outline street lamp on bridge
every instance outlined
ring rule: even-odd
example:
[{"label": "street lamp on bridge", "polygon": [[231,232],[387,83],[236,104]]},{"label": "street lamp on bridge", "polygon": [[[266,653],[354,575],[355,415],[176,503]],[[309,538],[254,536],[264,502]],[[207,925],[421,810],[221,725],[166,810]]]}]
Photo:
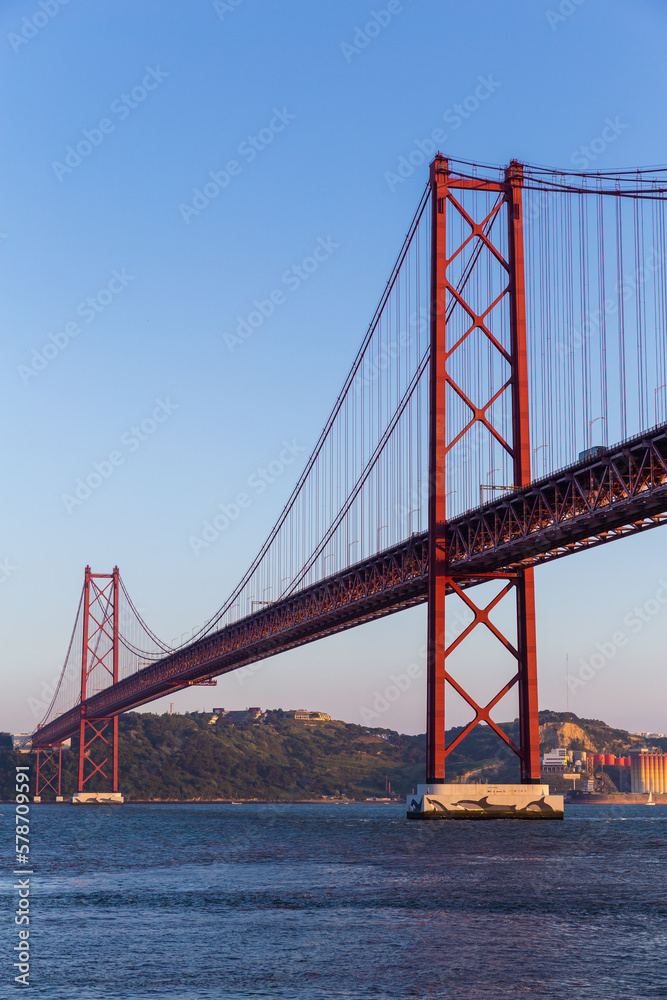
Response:
[{"label": "street lamp on bridge", "polygon": [[592,447],[592,427],[596,421],[604,421],[607,425],[607,418],[604,416],[600,416],[589,421],[588,427],[589,431],[589,439],[588,443],[589,447]]},{"label": "street lamp on bridge", "polygon": [[535,464],[535,459],[537,454],[540,450],[547,449],[549,449],[550,446],[547,444],[543,444],[533,449],[533,468]]}]

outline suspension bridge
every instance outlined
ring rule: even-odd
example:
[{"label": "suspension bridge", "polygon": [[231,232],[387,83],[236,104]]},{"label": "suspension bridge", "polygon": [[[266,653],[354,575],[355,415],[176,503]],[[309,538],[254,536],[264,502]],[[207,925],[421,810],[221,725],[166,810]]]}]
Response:
[{"label": "suspension bridge", "polygon": [[[512,161],[506,169],[448,159],[438,154],[393,269],[343,387],[298,481],[255,560],[224,604],[184,645],[169,645],[154,635],[135,608],[117,569],[105,574],[86,572],[75,623],[54,699],[32,738],[38,753],[36,794],[59,791],[62,742],[79,736],[79,793],[99,784],[118,792],[118,714],[267,657],[416,605],[427,602],[427,786],[444,786],[446,759],[477,724],[488,725],[518,756],[521,785],[540,783],[534,566],[661,525],[667,518],[667,172],[662,169],[576,175]],[[483,698],[472,693],[460,655],[481,625],[497,644],[494,687]],[[465,705],[470,721],[452,743],[445,742],[445,708],[455,700]],[[518,707],[519,741],[513,740],[493,717],[510,696]],[[446,629],[446,597],[463,608],[466,623],[454,637]]]}]

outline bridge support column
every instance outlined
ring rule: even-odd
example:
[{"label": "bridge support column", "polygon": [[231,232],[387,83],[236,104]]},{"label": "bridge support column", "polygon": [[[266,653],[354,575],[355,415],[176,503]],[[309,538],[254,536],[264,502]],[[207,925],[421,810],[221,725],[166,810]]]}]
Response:
[{"label": "bridge support column", "polygon": [[111,574],[92,574],[88,565],[85,572],[83,619],[83,642],[79,739],[78,789],[71,802],[122,802],[122,797],[118,791],[118,717],[88,719],[86,712],[86,700],[88,695],[108,683],[117,683],[119,675],[118,611],[119,605],[119,572],[116,566]]},{"label": "bridge support column", "polygon": [[35,801],[40,801],[43,794],[48,790],[52,791],[57,801],[62,801],[61,787],[62,767],[62,744],[54,744],[46,747],[38,747],[36,757]]},{"label": "bridge support column", "polygon": [[445,159],[436,159],[431,165],[431,205],[432,209],[431,246],[429,413],[429,482],[428,515],[429,534],[428,565],[427,664],[427,754],[426,769],[427,781],[444,781],[445,757],[445,597],[448,587],[446,550],[444,539],[446,516],[446,460],[447,450],[446,405],[447,356],[446,347],[447,272],[446,239],[448,167]]},{"label": "bridge support column", "polygon": [[[505,172],[505,202],[507,207],[508,229],[509,298],[512,363],[512,435],[514,466],[514,487],[518,488],[531,483],[530,420],[526,315],[522,193],[523,179],[523,166],[513,160]],[[522,570],[517,581],[517,636],[519,655],[519,708],[521,759],[521,780],[525,783],[540,783],[539,728],[537,689],[537,667],[534,571],[532,567]]]},{"label": "bridge support column", "polygon": [[[449,572],[445,539],[447,483],[446,470],[450,452],[469,430],[480,425],[510,457],[516,489],[531,482],[522,205],[522,166],[513,160],[502,182],[483,181],[484,191],[497,193],[495,204],[482,220],[472,218],[463,206],[459,190],[480,190],[478,179],[451,175],[448,160],[438,155],[431,165],[431,253],[429,475],[429,551],[427,671],[427,785],[445,785],[445,759],[480,721],[490,726],[519,756],[522,785],[540,783],[534,583],[532,568],[509,574],[477,574],[473,580]],[[479,705],[447,670],[447,658],[478,624],[484,624],[516,659],[516,673],[486,705]],[[471,400],[467,386],[458,383],[453,357],[472,333],[481,333],[510,371],[506,382],[487,402]],[[486,303],[466,299],[466,284],[477,255],[483,251],[500,263],[507,284]],[[449,685],[474,709],[474,719],[448,747],[445,741],[445,698]],[[445,638],[445,594],[457,594],[475,616],[473,622],[447,648]],[[518,745],[491,719],[490,711],[516,683],[518,690],[519,714]],[[516,647],[491,621],[488,614],[508,593],[515,596],[517,628]],[[492,579],[506,583],[487,607],[480,607],[470,598],[468,588]],[[449,400],[454,397],[470,409],[470,419],[464,429],[450,433],[446,424]],[[489,313],[498,307],[506,309],[509,320],[509,346],[505,348],[490,328]],[[507,437],[494,405],[506,393],[511,393],[511,439]],[[467,317],[468,329],[447,340],[447,320],[455,308]],[[507,225],[506,249],[498,223],[505,212]],[[455,261],[461,277],[450,280],[450,267]],[[462,267],[462,255],[467,246],[470,263]],[[447,227],[450,215],[453,221],[449,236]]]}]

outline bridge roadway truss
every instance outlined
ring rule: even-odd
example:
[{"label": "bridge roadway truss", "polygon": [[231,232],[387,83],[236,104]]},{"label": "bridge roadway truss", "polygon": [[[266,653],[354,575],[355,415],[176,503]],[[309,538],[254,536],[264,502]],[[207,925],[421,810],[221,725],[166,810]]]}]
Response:
[{"label": "bridge roadway truss", "polygon": [[[552,474],[448,521],[441,546],[446,557],[448,577],[456,581],[449,591],[467,589],[500,575],[505,580],[525,569],[658,526],[667,520],[667,423]],[[422,533],[263,609],[170,654],[85,700],[80,704],[33,734],[34,747],[54,746],[80,731],[82,716],[90,721],[108,719],[163,695],[273,655],[427,601],[429,534]],[[491,628],[483,610],[472,606],[479,621]]]}]

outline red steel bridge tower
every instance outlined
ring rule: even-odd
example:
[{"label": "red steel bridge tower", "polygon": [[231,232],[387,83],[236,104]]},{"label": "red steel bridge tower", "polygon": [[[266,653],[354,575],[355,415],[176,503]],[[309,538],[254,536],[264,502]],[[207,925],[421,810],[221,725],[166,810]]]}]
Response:
[{"label": "red steel bridge tower", "polygon": [[79,731],[78,794],[86,793],[86,783],[98,775],[111,793],[118,793],[118,715],[89,720],[86,713],[87,698],[109,683],[116,684],[119,678],[119,642],[118,633],[119,591],[119,569],[115,566],[111,574],[93,574],[89,565],[85,571],[83,617],[83,648],[81,678],[81,713]]},{"label": "red steel bridge tower", "polygon": [[[427,711],[427,783],[444,782],[446,758],[478,723],[485,722],[519,755],[522,783],[540,783],[534,582],[532,567],[511,572],[483,574],[487,579],[502,580],[505,585],[486,607],[479,607],[463,588],[472,576],[450,570],[446,541],[446,466],[453,447],[475,423],[481,423],[511,457],[516,489],[531,481],[522,198],[523,169],[518,162],[512,161],[502,182],[451,175],[447,158],[436,156],[430,171],[432,225],[431,248],[431,343],[429,441]],[[448,671],[448,658],[475,628],[484,625],[516,660],[515,675],[484,704],[479,704]],[[473,403],[453,372],[452,358],[477,329],[509,365],[509,376],[497,392],[481,406]],[[465,284],[449,279],[458,257],[475,238],[498,261],[506,275],[504,286],[480,307],[465,297]],[[450,744],[445,746],[445,703],[448,684],[474,709],[474,718]],[[518,685],[520,734],[519,746],[491,719],[491,710],[514,685]],[[475,616],[471,624],[447,647],[445,639],[445,596],[455,592]],[[516,603],[517,631],[516,647],[492,622],[489,614],[500,601],[513,595]],[[456,195],[466,189],[498,192],[498,197],[486,218],[472,219]],[[511,351],[507,352],[487,326],[487,317],[506,297],[509,301]],[[446,422],[448,394],[455,393],[469,410],[469,423],[459,434],[449,434]],[[491,407],[505,393],[511,394],[511,440],[492,420]],[[457,307],[467,315],[467,330],[453,342],[448,336],[448,316]],[[499,232],[498,214],[506,216],[508,256],[490,234]],[[461,217],[463,238],[448,240],[447,220],[454,214]],[[480,583],[479,572],[472,579]]]},{"label": "red steel bridge tower", "polygon": [[[111,574],[95,574],[86,566],[82,599],[82,620],[79,722],[77,727],[79,739],[77,793],[74,799],[84,797],[91,789],[90,780],[96,777],[97,793],[101,783],[106,796],[120,799],[118,791],[118,714],[90,719],[87,715],[87,699],[98,691],[119,681],[119,632],[117,626],[119,610],[119,569],[115,566]],[[51,790],[60,799],[62,782],[62,742],[37,747],[35,795],[39,798],[44,791]]]}]

